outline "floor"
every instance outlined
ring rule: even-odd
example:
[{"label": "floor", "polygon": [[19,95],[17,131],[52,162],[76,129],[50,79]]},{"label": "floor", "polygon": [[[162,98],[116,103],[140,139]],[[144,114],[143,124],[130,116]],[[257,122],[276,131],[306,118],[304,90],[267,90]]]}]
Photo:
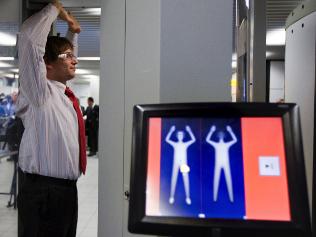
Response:
[{"label": "floor", "polygon": [[[81,177],[78,181],[78,191],[79,211],[77,231],[77,237],[97,237],[98,209],[98,159],[95,155],[94,157],[89,157],[86,175]],[[17,237],[17,211],[13,207],[7,208],[7,206],[9,199],[9,195],[0,195],[0,237]],[[6,161],[6,158],[2,158],[0,161],[0,192],[9,192],[10,187],[13,173],[13,162]]]}]

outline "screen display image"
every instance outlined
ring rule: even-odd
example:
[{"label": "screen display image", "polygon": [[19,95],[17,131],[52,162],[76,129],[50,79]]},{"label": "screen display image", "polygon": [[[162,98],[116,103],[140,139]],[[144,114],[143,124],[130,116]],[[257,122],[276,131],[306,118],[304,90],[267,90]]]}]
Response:
[{"label": "screen display image", "polygon": [[289,200],[282,120],[280,117],[244,117],[240,118],[149,118],[148,147],[148,162],[146,192],[146,216],[165,216],[236,219],[289,221],[291,220]]},{"label": "screen display image", "polygon": [[233,236],[254,237],[277,237],[281,236],[294,237],[310,237],[312,229],[307,190],[303,146],[300,127],[299,108],[294,104],[244,103],[185,103],[183,104],[166,104],[138,105],[134,106],[131,161],[128,229],[131,233],[173,236],[187,236],[228,237]]}]

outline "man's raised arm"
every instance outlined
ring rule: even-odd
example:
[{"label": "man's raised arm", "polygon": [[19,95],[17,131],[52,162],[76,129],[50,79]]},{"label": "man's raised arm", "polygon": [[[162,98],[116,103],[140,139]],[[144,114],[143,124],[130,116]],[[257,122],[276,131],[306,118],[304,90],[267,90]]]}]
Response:
[{"label": "man's raised arm", "polygon": [[75,18],[71,13],[66,11],[63,9],[60,14],[59,17],[68,23],[68,31],[66,37],[68,40],[72,42],[73,46],[73,52],[76,57],[78,56],[78,35],[81,31],[81,27],[77,20]]},{"label": "man's raised arm", "polygon": [[46,77],[46,66],[43,57],[45,53],[45,46],[47,41],[47,37],[50,31],[52,24],[60,13],[61,4],[57,1],[53,4],[49,4],[40,11],[36,13],[29,18],[22,24],[21,31],[19,35],[19,43],[18,47],[19,61],[19,71],[20,75],[19,79],[20,83],[20,92],[29,99],[27,100],[34,105],[40,106],[45,102],[48,96],[48,91]]}]

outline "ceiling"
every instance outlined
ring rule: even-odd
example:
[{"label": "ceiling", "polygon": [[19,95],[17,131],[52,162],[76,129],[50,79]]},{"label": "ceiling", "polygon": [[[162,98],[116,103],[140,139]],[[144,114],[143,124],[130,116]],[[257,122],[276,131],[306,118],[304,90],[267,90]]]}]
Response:
[{"label": "ceiling", "polygon": [[[99,70],[100,62],[99,58],[100,44],[99,40],[100,36],[100,21],[101,9],[97,7],[100,6],[100,0],[83,0],[79,1],[71,0],[62,0],[63,5],[72,12],[81,24],[83,30],[79,38],[79,57],[88,57],[89,60],[79,59],[78,82],[88,83],[91,79],[99,78]],[[267,4],[266,6],[267,18],[267,33],[274,31],[284,31],[286,19],[290,12],[296,8],[303,0],[266,0]],[[4,61],[0,59],[0,78],[5,75],[8,76],[8,71],[13,78],[13,67],[14,61]],[[14,46],[0,46],[0,57],[4,57],[14,56],[15,52]],[[18,25],[14,24],[8,28],[8,23],[2,24],[0,23],[0,31],[7,30],[9,33],[17,30]],[[63,35],[66,31],[67,27],[64,22],[58,21],[55,29]],[[5,67],[1,67],[1,63],[4,65],[12,64],[5,73],[4,71]],[[50,0],[31,0],[35,2],[46,2]],[[85,7],[81,7],[83,3]]]},{"label": "ceiling", "polygon": [[303,0],[266,0],[266,7],[267,27],[267,31],[272,30],[277,30],[281,28],[285,29],[285,23],[287,18],[291,11],[295,9],[302,1]]},{"label": "ceiling", "polygon": [[284,59],[285,51],[285,26],[287,18],[290,14],[303,0],[266,0],[266,32],[267,30],[266,38],[267,46],[266,51],[266,55],[267,59],[271,60],[275,59]]}]

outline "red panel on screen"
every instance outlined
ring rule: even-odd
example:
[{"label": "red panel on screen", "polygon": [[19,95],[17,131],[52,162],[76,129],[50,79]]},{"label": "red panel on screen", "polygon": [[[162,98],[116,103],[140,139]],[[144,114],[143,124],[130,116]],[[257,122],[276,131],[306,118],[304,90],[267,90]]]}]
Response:
[{"label": "red panel on screen", "polygon": [[149,126],[148,149],[148,165],[147,176],[146,199],[146,215],[158,215],[159,211],[160,186],[160,169],[161,137],[161,118],[149,118]]},{"label": "red panel on screen", "polygon": [[281,118],[241,118],[242,130],[243,151],[244,169],[245,193],[246,215],[246,219],[263,220],[274,220],[287,221],[291,220],[287,179],[284,142],[282,122]]}]

